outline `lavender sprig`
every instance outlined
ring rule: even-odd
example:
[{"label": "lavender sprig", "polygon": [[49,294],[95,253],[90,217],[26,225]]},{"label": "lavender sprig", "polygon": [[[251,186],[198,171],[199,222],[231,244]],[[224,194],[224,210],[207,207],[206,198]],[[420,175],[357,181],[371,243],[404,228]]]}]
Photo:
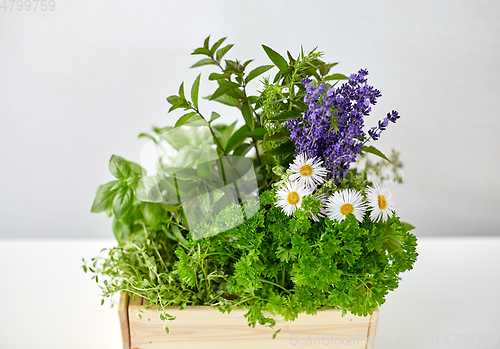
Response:
[{"label": "lavender sprig", "polygon": [[397,111],[391,111],[393,112],[387,114],[387,117],[382,120],[378,120],[378,126],[376,126],[372,128],[368,131],[368,133],[372,139],[376,141],[380,138],[380,134],[387,128],[388,124],[389,120],[390,121],[395,124],[396,120],[400,118],[400,116]]},{"label": "lavender sprig", "polygon": [[[376,104],[377,100],[381,95],[380,91],[367,84],[368,70],[362,69],[356,74],[352,74],[349,81],[337,88],[322,84],[314,86],[309,78],[302,79],[302,83],[305,84],[306,90],[304,101],[309,107],[302,117],[287,121],[287,127],[291,133],[291,139],[295,142],[297,154],[304,152],[310,157],[316,157],[324,161],[325,167],[331,171],[329,177],[337,181],[346,176],[351,163],[355,161],[357,155],[361,152],[366,136],[363,130],[364,124],[364,117],[369,115],[371,111],[371,106]],[[369,131],[369,135],[375,140],[379,138],[380,134],[387,126],[388,121],[395,122],[399,117],[398,113],[394,111],[377,126]]]}]

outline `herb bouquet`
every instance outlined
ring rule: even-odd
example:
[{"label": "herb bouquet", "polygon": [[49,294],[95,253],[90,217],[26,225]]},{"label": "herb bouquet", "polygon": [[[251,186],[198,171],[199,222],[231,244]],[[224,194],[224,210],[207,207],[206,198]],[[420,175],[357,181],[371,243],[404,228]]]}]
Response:
[{"label": "herb bouquet", "polygon": [[[205,99],[240,109],[244,126],[218,124],[219,113],[213,111],[210,117],[200,110],[198,98],[201,74],[194,80],[189,99],[182,83],[178,94],[167,98],[172,110],[186,110],[173,127],[154,128],[154,134],[140,134],[150,141],[141,152],[141,166],[117,156],[110,157],[109,169],[116,179],[99,187],[91,212],[104,212],[113,217],[112,227],[119,244],[83,265],[101,285],[104,298],[123,292],[146,299],[160,310],[162,320],[173,320],[168,308],[210,305],[225,313],[242,306],[249,325],[274,325],[276,315],[290,322],[301,313],[314,314],[323,308],[335,308],[361,316],[371,314],[383,303],[388,292],[398,287],[400,273],[411,269],[417,257],[415,236],[409,232],[413,227],[397,216],[392,195],[382,182],[382,171],[391,169],[397,176],[400,165],[395,152],[389,158],[370,144],[378,139],[390,122],[395,123],[400,117],[396,111],[391,112],[365,133],[364,121],[382,93],[367,83],[367,69],[348,76],[330,72],[338,63],[324,63],[321,52],[300,53],[296,58],[287,51],[287,60],[269,47],[262,45],[272,64],[249,68],[252,61],[222,60],[233,45],[223,45],[225,37],[211,46],[208,39],[191,54],[205,56],[192,67],[210,65],[216,70],[207,78],[216,85],[215,91]],[[259,93],[250,95],[248,86],[260,77]],[[381,158],[375,163],[367,157],[368,152]],[[276,67],[273,79],[262,75]]]}]

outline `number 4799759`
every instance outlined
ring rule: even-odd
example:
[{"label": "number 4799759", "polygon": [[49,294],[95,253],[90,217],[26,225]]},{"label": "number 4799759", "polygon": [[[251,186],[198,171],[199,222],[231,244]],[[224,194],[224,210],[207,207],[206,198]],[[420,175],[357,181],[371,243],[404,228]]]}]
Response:
[{"label": "number 4799759", "polygon": [[54,0],[0,0],[1,2],[0,9],[6,11],[54,11],[56,5]]}]

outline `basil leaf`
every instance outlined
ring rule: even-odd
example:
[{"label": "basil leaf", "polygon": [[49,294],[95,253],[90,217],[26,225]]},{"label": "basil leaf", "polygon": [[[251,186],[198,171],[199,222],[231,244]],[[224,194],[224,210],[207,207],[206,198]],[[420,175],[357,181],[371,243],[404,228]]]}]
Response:
[{"label": "basil leaf", "polygon": [[115,178],[123,180],[129,178],[131,173],[131,169],[128,161],[121,157],[116,155],[112,155],[109,162],[109,169]]},{"label": "basil leaf", "polygon": [[98,188],[96,196],[92,205],[91,212],[98,213],[110,210],[112,207],[113,200],[117,190],[114,186],[120,182],[115,180],[102,185]]}]

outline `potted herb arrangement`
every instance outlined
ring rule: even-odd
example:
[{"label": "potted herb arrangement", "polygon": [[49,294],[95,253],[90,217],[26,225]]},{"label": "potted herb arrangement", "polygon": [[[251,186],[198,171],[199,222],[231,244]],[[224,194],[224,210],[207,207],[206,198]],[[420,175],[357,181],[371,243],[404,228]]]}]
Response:
[{"label": "potted herb arrangement", "polygon": [[[193,83],[188,97],[182,82],[178,94],[167,98],[172,110],[185,110],[173,127],[154,128],[154,134],[140,134],[149,141],[141,152],[141,165],[113,155],[108,166],[116,179],[99,187],[91,212],[105,212],[114,219],[112,225],[118,244],[85,263],[84,267],[102,287],[103,299],[121,293],[119,310],[125,348],[163,348],[168,342],[183,348],[198,346],[224,348],[261,346],[280,348],[322,339],[323,343],[370,349],[376,327],[378,310],[388,292],[397,289],[401,273],[411,269],[417,257],[415,236],[409,232],[413,227],[398,218],[392,193],[385,187],[380,175],[383,169],[392,169],[396,174],[401,165],[395,151],[389,158],[372,145],[388,127],[401,117],[394,110],[366,132],[364,119],[382,94],[367,82],[368,70],[361,70],[349,76],[331,72],[337,63],[326,63],[318,51],[284,57],[267,46],[262,46],[272,64],[250,68],[252,60],[244,61],[224,59],[233,44],[224,45],[225,37],[210,45],[209,38],[191,54],[204,57],[191,67],[211,66],[216,70],[207,77],[217,87],[206,99],[240,109],[244,124],[239,127],[217,123],[220,114],[214,111],[208,116],[199,106],[200,74]],[[250,94],[248,85],[260,82],[257,94]],[[377,157],[377,161],[368,158],[367,153]]]}]

